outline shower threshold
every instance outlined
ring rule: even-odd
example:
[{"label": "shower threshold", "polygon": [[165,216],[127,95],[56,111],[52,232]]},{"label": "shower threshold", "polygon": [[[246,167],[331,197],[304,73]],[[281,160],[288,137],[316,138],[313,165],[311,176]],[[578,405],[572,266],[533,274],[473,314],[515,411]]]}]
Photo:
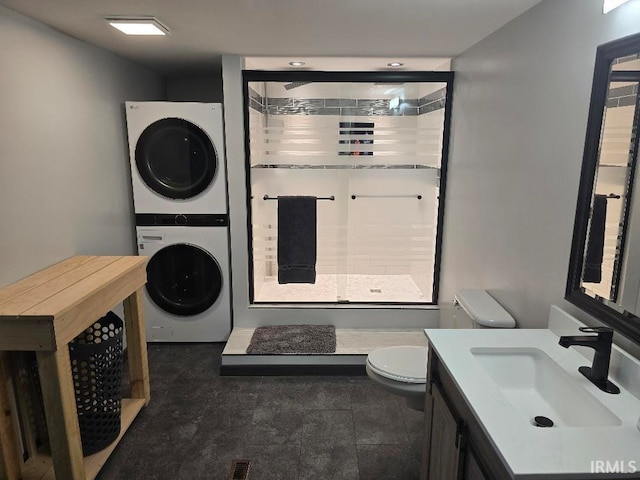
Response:
[{"label": "shower threshold", "polygon": [[388,329],[336,328],[336,352],[332,354],[320,354],[306,355],[294,354],[272,355],[248,355],[246,352],[255,328],[236,328],[232,331],[222,354],[221,375],[283,375],[306,374],[314,375],[329,374],[335,375],[344,374],[365,374],[365,364],[368,353],[378,348],[403,345],[427,346],[427,341],[422,328]]}]

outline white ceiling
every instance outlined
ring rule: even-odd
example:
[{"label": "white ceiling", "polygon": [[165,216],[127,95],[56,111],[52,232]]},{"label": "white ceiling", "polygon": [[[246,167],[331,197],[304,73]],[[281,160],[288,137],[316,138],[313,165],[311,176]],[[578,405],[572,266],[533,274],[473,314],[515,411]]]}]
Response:
[{"label": "white ceiling", "polygon": [[[212,72],[219,68],[221,54],[235,54],[257,57],[379,57],[391,61],[398,57],[454,57],[541,1],[535,0],[178,0],[0,0],[0,4],[44,23],[64,33],[107,50],[164,74],[174,75]],[[107,24],[103,18],[116,15],[153,15],[171,29],[171,35],[164,37],[126,37]]]}]

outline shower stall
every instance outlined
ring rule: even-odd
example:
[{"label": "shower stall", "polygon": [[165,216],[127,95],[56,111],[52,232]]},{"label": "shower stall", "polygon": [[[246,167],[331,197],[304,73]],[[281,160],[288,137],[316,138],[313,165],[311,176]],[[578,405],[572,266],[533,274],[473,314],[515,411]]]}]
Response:
[{"label": "shower stall", "polygon": [[[448,72],[358,73],[336,72],[283,72],[245,71],[244,77],[249,239],[250,299],[253,304],[283,303],[344,304],[437,304],[441,229],[453,73]],[[278,283],[278,198],[296,196],[316,196],[315,283]]]}]

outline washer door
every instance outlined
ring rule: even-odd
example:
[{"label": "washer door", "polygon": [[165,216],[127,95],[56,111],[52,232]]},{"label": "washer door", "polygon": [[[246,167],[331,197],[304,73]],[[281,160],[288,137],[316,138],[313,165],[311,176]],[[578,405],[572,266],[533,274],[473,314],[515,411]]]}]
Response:
[{"label": "washer door", "polygon": [[166,118],[155,122],[146,128],[140,136],[136,145],[135,158],[138,171],[146,185],[160,195],[173,199],[185,199],[193,197],[204,191],[213,181],[219,163],[214,146],[209,137],[202,129],[184,119],[174,118]]},{"label": "washer door", "polygon": [[210,253],[197,246],[186,244],[175,244],[162,249],[152,256],[147,265],[147,282],[146,287],[150,297],[159,307],[170,313],[183,316],[195,315],[205,311],[212,306],[220,295],[223,281],[220,266]]}]

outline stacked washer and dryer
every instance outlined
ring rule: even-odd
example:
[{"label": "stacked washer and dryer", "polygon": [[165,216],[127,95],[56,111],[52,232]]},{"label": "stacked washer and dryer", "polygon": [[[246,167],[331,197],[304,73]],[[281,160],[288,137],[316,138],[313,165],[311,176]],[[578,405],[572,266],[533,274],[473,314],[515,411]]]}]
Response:
[{"label": "stacked washer and dryer", "polygon": [[147,342],[218,342],[227,340],[231,327],[228,219],[222,105],[184,102],[125,102],[138,248],[138,254],[148,256],[145,307]]}]

